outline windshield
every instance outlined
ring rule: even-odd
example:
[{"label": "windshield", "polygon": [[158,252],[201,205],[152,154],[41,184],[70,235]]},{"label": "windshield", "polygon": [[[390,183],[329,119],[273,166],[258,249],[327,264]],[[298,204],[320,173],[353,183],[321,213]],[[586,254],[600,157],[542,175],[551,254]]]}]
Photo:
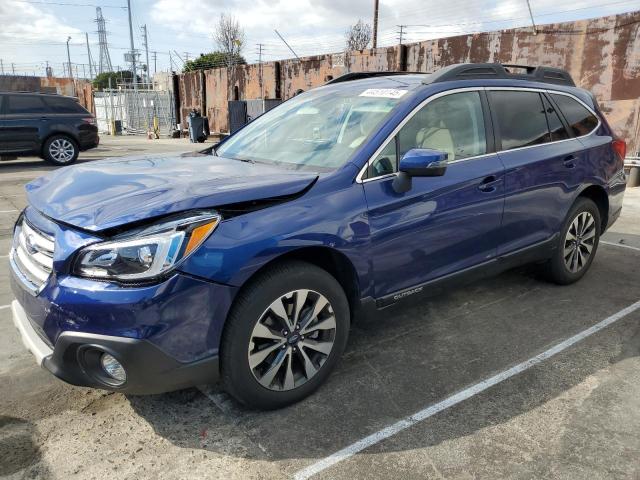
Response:
[{"label": "windshield", "polygon": [[325,89],[321,88],[293,98],[258,118],[230,138],[217,149],[217,155],[240,160],[247,160],[283,166],[294,169],[311,168],[315,170],[332,170],[344,164],[383,120],[398,102],[406,90],[384,89]]}]

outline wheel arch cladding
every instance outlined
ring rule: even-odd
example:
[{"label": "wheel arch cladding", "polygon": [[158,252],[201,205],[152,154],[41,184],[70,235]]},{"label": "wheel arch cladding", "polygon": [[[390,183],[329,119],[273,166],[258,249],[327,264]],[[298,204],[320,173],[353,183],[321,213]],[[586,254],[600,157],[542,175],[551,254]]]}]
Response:
[{"label": "wheel arch cladding", "polygon": [[329,247],[317,246],[311,246],[307,247],[302,247],[291,250],[276,257],[267,262],[258,269],[243,283],[242,288],[248,284],[259,275],[273,266],[291,260],[296,260],[306,262],[324,270],[334,277],[338,282],[344,291],[347,297],[352,318],[360,302],[360,295],[361,291],[359,278],[356,270],[352,262],[346,255],[339,251]]},{"label": "wheel arch cladding", "polygon": [[606,192],[603,187],[596,185],[591,185],[581,192],[578,198],[589,198],[595,203],[599,210],[601,223],[600,230],[603,233],[608,223],[609,205],[609,200]]}]

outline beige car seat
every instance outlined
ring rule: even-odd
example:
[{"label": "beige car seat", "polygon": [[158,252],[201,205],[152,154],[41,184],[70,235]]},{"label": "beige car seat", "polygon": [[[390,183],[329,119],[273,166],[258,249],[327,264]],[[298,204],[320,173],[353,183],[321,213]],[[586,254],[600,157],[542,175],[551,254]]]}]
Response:
[{"label": "beige car seat", "polygon": [[448,160],[451,161],[455,159],[455,152],[453,140],[449,131],[440,121],[440,124],[436,126],[432,126],[420,129],[416,136],[416,145],[420,148],[427,148],[441,151],[448,154]]}]

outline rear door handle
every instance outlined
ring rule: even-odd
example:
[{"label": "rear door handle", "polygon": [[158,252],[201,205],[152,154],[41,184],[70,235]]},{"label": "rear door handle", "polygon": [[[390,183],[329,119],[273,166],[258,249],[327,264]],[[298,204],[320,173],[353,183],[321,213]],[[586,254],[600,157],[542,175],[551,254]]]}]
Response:
[{"label": "rear door handle", "polygon": [[568,156],[564,158],[563,162],[565,167],[568,168],[575,168],[575,162],[578,158],[574,155],[568,155]]},{"label": "rear door handle", "polygon": [[492,176],[485,177],[482,181],[478,187],[479,190],[483,192],[488,193],[495,192],[496,188],[495,184],[499,181],[494,175],[490,175]]}]

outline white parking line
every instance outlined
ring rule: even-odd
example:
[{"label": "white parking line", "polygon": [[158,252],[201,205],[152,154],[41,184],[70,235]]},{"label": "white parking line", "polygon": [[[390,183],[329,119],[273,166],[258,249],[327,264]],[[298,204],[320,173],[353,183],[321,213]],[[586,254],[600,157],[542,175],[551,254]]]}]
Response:
[{"label": "white parking line", "polygon": [[606,241],[601,240],[600,243],[602,243],[608,245],[620,247],[638,251],[640,251],[640,248],[624,244]]},{"label": "white parking line", "polygon": [[13,213],[18,212],[18,210],[14,209],[12,210],[0,210],[0,213]]},{"label": "white parking line", "polygon": [[11,307],[11,305],[9,304],[7,305],[0,305],[0,310],[7,309]]},{"label": "white parking line", "polygon": [[407,429],[416,424],[429,418],[442,411],[474,396],[544,361],[616,322],[640,308],[640,300],[587,329],[561,342],[549,349],[519,364],[482,381],[443,400],[422,410],[362,439],[327,457],[297,472],[294,476],[295,480],[305,480],[318,473],[336,464],[353,456],[359,452]]}]

